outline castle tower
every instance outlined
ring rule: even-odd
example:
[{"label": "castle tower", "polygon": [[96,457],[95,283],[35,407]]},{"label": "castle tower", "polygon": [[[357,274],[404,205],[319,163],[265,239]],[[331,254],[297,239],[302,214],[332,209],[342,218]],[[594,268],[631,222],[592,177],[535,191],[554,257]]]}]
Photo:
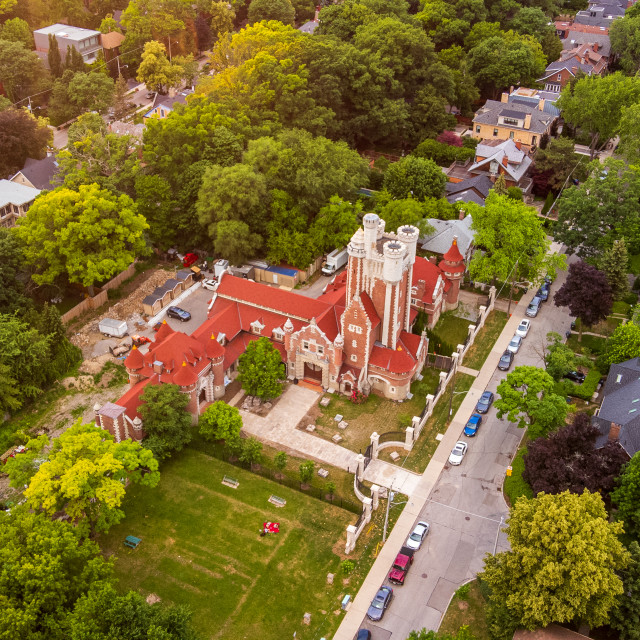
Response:
[{"label": "castle tower", "polygon": [[411,329],[410,321],[411,303],[410,305],[413,274],[413,266],[415,262],[417,250],[417,244],[420,234],[419,229],[414,226],[406,225],[399,228],[397,235],[398,239],[406,245],[407,249],[407,255],[409,263],[408,276],[406,280],[405,303],[403,326],[404,330],[409,332]]},{"label": "castle tower", "polygon": [[376,253],[376,246],[378,238],[378,231],[380,220],[379,215],[372,213],[368,213],[363,218],[364,240],[364,245],[366,257],[370,259],[374,257]]},{"label": "castle tower", "polygon": [[381,341],[385,346],[395,349],[397,340],[400,332],[404,326],[405,309],[403,303],[406,298],[406,282],[407,272],[404,268],[404,260],[407,253],[407,248],[405,244],[397,240],[386,241],[383,247],[384,260],[382,270],[382,277],[385,287],[383,313],[378,312],[382,320],[382,328]]},{"label": "castle tower", "polygon": [[359,294],[363,286],[363,274],[365,253],[365,236],[362,228],[360,227],[352,237],[347,247],[348,255],[347,278],[346,289],[348,301]]},{"label": "castle tower", "polygon": [[213,333],[205,345],[205,351],[207,356],[211,362],[211,387],[207,391],[208,399],[212,398],[216,400],[220,399],[225,395],[224,376],[224,368],[223,363],[224,361],[225,349],[218,341]]},{"label": "castle tower", "polygon": [[192,422],[196,425],[199,413],[198,406],[198,399],[196,391],[196,386],[198,378],[192,367],[183,361],[182,365],[178,368],[177,372],[173,375],[173,383],[179,386],[181,392],[189,395],[189,402],[186,409],[192,416]]},{"label": "castle tower", "polygon": [[138,372],[143,368],[144,364],[143,356],[134,344],[131,351],[123,362],[127,370],[129,377],[129,384],[131,388],[141,380],[141,376]]},{"label": "castle tower", "polygon": [[445,296],[446,309],[449,310],[457,308],[460,288],[460,282],[464,275],[465,269],[464,258],[460,252],[457,243],[457,236],[454,236],[452,244],[448,251],[444,254],[443,259],[438,266],[443,272],[446,278],[451,281],[451,286]]}]

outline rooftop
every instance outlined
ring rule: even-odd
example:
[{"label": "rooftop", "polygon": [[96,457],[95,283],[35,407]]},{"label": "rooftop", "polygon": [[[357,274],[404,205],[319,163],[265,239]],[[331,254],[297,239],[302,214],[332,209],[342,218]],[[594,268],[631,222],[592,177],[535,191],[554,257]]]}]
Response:
[{"label": "rooftop", "polygon": [[36,189],[4,179],[0,180],[0,207],[3,207],[8,204],[18,205],[23,205],[31,201],[40,193],[40,189]]},{"label": "rooftop", "polygon": [[[480,124],[497,125],[499,117],[506,115],[505,111],[509,113],[508,117],[524,120],[526,115],[531,115],[531,122],[528,131],[541,134],[545,133],[555,116],[540,110],[537,105],[511,104],[512,109],[505,109],[505,103],[493,100],[487,100],[484,106],[477,111],[472,122]],[[510,126],[508,125],[499,125],[502,126]]]},{"label": "rooftop", "polygon": [[65,38],[71,41],[78,42],[92,36],[101,36],[101,33],[98,31],[57,23],[34,31],[35,34],[54,35],[59,38]]},{"label": "rooftop", "polygon": [[16,174],[20,173],[37,189],[42,190],[54,188],[53,180],[58,170],[59,166],[56,160],[56,157],[52,155],[40,160],[29,158],[26,159],[24,167]]}]

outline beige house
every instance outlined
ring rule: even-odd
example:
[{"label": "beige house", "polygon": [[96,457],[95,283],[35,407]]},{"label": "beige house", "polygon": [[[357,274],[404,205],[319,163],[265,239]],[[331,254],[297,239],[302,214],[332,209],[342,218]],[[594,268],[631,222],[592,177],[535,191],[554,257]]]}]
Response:
[{"label": "beige house", "polygon": [[0,226],[5,227],[11,227],[15,226],[17,218],[24,216],[41,190],[15,182],[4,179],[0,181]]}]

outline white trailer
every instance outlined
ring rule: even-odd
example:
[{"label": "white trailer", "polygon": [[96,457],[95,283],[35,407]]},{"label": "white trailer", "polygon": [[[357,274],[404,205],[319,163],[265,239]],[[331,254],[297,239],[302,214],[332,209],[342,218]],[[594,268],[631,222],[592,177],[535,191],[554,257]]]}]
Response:
[{"label": "white trailer", "polygon": [[108,318],[104,318],[99,323],[99,331],[104,335],[110,337],[121,338],[124,336],[128,335],[128,326],[126,321],[124,321]]},{"label": "white trailer", "polygon": [[342,248],[340,249],[336,249],[329,254],[325,263],[322,268],[322,273],[327,276],[332,276],[342,267],[347,264],[348,258],[348,253],[346,248]]}]

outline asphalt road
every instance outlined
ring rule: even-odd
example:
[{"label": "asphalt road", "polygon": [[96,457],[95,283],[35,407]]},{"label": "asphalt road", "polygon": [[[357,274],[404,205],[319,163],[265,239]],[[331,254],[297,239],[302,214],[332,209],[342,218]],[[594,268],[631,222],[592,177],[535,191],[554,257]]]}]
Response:
[{"label": "asphalt road", "polygon": [[[506,535],[500,531],[503,518],[507,517],[508,509],[501,492],[505,472],[515,453],[524,432],[515,425],[496,417],[496,410],[492,407],[485,416],[477,435],[473,438],[459,437],[469,443],[469,449],[460,467],[446,465],[418,518],[430,523],[431,531],[416,556],[404,586],[394,586],[394,598],[382,621],[375,624],[365,618],[361,626],[371,630],[373,640],[404,640],[412,629],[437,630],[455,590],[482,570],[484,554],[508,549]],[[562,334],[569,329],[571,319],[566,308],[555,308],[551,296],[533,322],[530,331],[515,359],[512,367],[523,365],[542,366],[541,347],[549,330]],[[498,384],[507,373],[495,369],[487,388],[495,393]],[[567,275],[561,272],[551,288],[554,295]]]}]

